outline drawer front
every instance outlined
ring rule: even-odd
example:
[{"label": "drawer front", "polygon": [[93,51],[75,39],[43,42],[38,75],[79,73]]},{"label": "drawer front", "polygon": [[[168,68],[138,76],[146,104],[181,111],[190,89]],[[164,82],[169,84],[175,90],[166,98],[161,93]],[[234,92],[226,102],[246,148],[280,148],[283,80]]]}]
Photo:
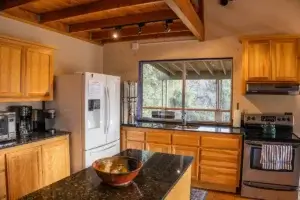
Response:
[{"label": "drawer front", "polygon": [[0,173],[5,170],[5,155],[0,153]]},{"label": "drawer front", "polygon": [[214,137],[209,137],[203,136],[201,139],[201,146],[203,147],[219,149],[239,149],[239,139],[237,138],[232,138]]},{"label": "drawer front", "polygon": [[201,151],[200,164],[201,166],[204,165],[208,166],[221,167],[237,169],[238,168],[239,158],[239,153],[238,151],[230,150],[210,149],[202,149]]},{"label": "drawer front", "polygon": [[200,144],[200,138],[199,136],[191,135],[184,135],[174,134],[173,137],[173,143],[174,145],[178,145],[195,146],[199,146]]},{"label": "drawer front", "polygon": [[5,172],[0,172],[0,199],[5,198],[6,196],[6,183]]},{"label": "drawer front", "polygon": [[146,134],[146,138],[147,142],[159,143],[166,144],[171,144],[171,134],[169,133],[163,132],[159,133],[161,132],[150,132]]},{"label": "drawer front", "polygon": [[136,131],[127,131],[127,140],[140,141],[144,141],[145,139],[145,134],[144,132]]},{"label": "drawer front", "polygon": [[220,184],[228,186],[236,186],[237,184],[237,170],[233,169],[218,168],[212,167],[201,166],[200,168],[200,172],[199,179],[201,182],[215,184]]}]

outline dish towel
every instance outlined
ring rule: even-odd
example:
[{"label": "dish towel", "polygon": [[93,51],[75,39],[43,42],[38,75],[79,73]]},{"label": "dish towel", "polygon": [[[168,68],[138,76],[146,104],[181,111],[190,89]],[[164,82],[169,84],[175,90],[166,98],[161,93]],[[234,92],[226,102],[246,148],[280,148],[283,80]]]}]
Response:
[{"label": "dish towel", "polygon": [[262,164],[262,169],[273,170],[292,170],[293,149],[294,148],[290,145],[273,145],[263,144],[262,147],[260,163]]}]

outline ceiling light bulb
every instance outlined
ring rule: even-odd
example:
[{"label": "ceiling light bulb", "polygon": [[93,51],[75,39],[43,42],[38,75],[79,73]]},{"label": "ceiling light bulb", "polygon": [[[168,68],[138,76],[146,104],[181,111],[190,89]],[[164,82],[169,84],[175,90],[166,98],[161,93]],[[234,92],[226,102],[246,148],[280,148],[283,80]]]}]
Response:
[{"label": "ceiling light bulb", "polygon": [[113,38],[116,39],[120,36],[119,35],[117,32],[114,32],[112,35]]}]

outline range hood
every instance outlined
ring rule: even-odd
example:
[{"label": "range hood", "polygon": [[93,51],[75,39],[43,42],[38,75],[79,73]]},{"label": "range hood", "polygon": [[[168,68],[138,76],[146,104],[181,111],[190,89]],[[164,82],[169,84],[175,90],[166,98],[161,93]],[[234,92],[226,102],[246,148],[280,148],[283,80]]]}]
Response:
[{"label": "range hood", "polygon": [[299,95],[300,87],[298,83],[255,83],[247,82],[246,85],[246,94],[258,94],[277,95]]}]

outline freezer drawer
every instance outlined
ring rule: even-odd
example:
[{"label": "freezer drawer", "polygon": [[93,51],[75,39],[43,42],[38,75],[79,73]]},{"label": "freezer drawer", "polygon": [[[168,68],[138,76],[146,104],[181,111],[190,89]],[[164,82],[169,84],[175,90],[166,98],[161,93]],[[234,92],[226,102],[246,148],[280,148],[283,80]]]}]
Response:
[{"label": "freezer drawer", "polygon": [[118,140],[116,141],[105,145],[91,150],[85,151],[85,168],[90,167],[95,160],[107,157],[110,157],[115,155],[119,153],[120,153],[120,140]]},{"label": "freezer drawer", "polygon": [[277,185],[273,184],[261,183],[247,181],[243,181],[242,185],[241,196],[251,198],[257,199],[272,200],[298,200],[298,186]]}]

